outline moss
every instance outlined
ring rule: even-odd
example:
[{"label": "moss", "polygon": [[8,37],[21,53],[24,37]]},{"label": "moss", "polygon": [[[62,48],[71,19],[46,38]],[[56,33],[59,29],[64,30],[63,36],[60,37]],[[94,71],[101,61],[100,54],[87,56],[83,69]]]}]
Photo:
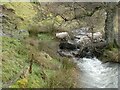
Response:
[{"label": "moss", "polygon": [[105,49],[105,51],[104,51],[102,56],[100,58],[104,61],[119,62],[118,58],[119,54],[118,52],[118,48],[111,48],[109,49]]},{"label": "moss", "polygon": [[13,8],[11,9],[15,10],[16,15],[28,20],[32,20],[31,19],[36,13],[36,12],[33,7],[32,3],[26,2],[12,2],[8,3],[5,3],[5,6],[8,8]]},{"label": "moss", "polygon": [[114,38],[114,42],[113,43],[109,43],[106,48],[106,49],[111,50],[116,49],[114,48],[119,49],[119,46],[116,40]]},{"label": "moss", "polygon": [[[12,24],[14,26],[12,27],[11,28],[12,31],[13,27],[17,26],[18,29],[27,29],[29,24],[33,22],[32,19],[36,14],[37,12],[38,11],[34,9],[36,8],[34,8],[32,3],[26,2],[7,2],[9,3],[4,3],[4,5],[7,9],[7,11],[3,10],[3,13],[8,16],[8,18],[11,20],[6,20],[10,23],[8,25]],[[15,12],[11,15],[11,13],[13,12],[9,11],[9,9],[11,9]],[[4,27],[6,26],[7,28],[6,23]],[[15,24],[16,25],[13,24],[14,22]],[[9,25],[8,28],[10,28]]]}]

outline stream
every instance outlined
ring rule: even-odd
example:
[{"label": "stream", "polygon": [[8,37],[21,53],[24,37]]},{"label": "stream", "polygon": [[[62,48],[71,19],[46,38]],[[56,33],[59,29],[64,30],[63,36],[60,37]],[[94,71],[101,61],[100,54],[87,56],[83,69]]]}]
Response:
[{"label": "stream", "polygon": [[116,63],[109,62],[105,63],[102,63],[101,61],[94,57],[95,58],[83,58],[79,59],[81,58],[78,59],[74,58],[74,60],[77,64],[79,68],[80,73],[78,77],[79,77],[79,87],[82,88],[118,88],[118,68],[120,65],[120,64]]},{"label": "stream", "polygon": [[[72,57],[77,65],[79,69],[79,73],[78,78],[79,85],[77,85],[81,88],[118,88],[118,69],[120,65],[120,64],[111,62],[108,62],[104,63],[96,58],[97,55],[100,55],[99,51],[100,53],[100,50],[102,54],[101,48],[102,49],[104,48],[106,43],[104,42],[106,42],[103,37],[101,32],[90,33],[88,28],[79,28],[81,29],[73,30],[72,33],[72,38],[71,40],[63,41],[60,43],[59,48],[61,50],[58,50],[59,54],[62,56]],[[60,38],[68,35],[65,33],[59,33],[58,35]],[[97,47],[94,46],[96,49],[90,49],[92,48],[88,46],[91,45],[92,45],[92,47],[95,43]],[[99,52],[91,52],[91,50],[95,50],[98,49]],[[103,44],[100,45],[100,41],[101,42],[105,43],[105,44],[101,45]],[[91,39],[92,37],[92,41]]]}]

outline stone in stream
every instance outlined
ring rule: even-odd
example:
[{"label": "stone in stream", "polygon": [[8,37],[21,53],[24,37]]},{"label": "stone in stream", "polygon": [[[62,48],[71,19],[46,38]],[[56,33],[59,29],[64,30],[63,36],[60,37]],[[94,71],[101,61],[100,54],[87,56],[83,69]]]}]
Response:
[{"label": "stone in stream", "polygon": [[59,44],[59,48],[62,49],[73,50],[77,49],[77,47],[74,43],[66,42],[62,42]]},{"label": "stone in stream", "polygon": [[60,56],[73,57],[73,54],[71,52],[64,50],[59,50],[56,52],[58,52]]},{"label": "stone in stream", "polygon": [[87,32],[89,32],[89,27],[82,27],[82,28],[71,31],[72,34],[76,36],[79,35],[86,35]]},{"label": "stone in stream", "polygon": [[89,58],[93,58],[94,56],[94,54],[92,50],[91,51],[89,47],[85,47],[81,52],[77,52],[79,53],[75,56],[78,57],[83,58],[84,57]]},{"label": "stone in stream", "polygon": [[[100,52],[96,52],[99,51],[99,49],[102,50],[100,49],[105,47],[105,41],[102,37],[102,36],[101,32],[97,32],[93,33],[93,41],[92,38],[92,33],[89,32],[89,29],[85,29],[84,27],[84,31],[82,27],[82,29],[79,29],[72,31],[71,32],[70,38],[67,38],[67,39],[63,41],[62,39],[63,39],[69,36],[70,35],[66,32],[56,33],[56,37],[61,39],[62,40],[59,45],[59,49],[63,50],[62,51],[62,54],[64,54],[64,56],[68,56],[72,55],[76,57],[82,57],[80,58],[84,57],[88,57],[89,58],[95,56],[93,55],[99,56],[97,55],[102,53]],[[75,53],[71,51],[76,51]],[[69,52],[64,51],[66,50]],[[68,52],[69,54],[69,55],[67,54]],[[95,51],[96,49],[97,51]],[[72,37],[73,36],[75,37]],[[69,53],[70,52],[72,53]]]}]

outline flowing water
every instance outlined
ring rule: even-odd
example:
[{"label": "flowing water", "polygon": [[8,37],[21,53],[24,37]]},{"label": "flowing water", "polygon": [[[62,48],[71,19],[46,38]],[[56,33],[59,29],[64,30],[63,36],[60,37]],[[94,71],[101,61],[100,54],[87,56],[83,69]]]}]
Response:
[{"label": "flowing water", "polygon": [[[78,79],[79,85],[77,85],[81,88],[116,88],[120,87],[118,85],[118,75],[120,71],[118,69],[120,66],[120,64],[116,63],[109,62],[105,63],[101,62],[101,61],[94,57],[94,58],[73,58],[74,60],[77,64],[79,68],[79,72]],[[82,43],[83,47],[85,45],[90,43],[90,42],[88,43],[89,40],[87,35],[91,35],[88,31],[88,28],[80,28],[82,29],[73,30],[72,33],[74,37],[74,39],[73,39],[75,43],[76,44],[81,46]],[[68,51],[64,50],[60,50],[61,55],[63,55],[69,57],[69,56],[72,57],[79,52],[79,50],[72,51],[74,50]],[[104,42],[104,40],[101,35],[103,35],[99,32],[95,32],[97,33],[92,34],[97,36],[95,36],[97,41],[97,42],[101,42],[101,40],[98,40],[102,38],[103,40]],[[84,55],[87,57],[89,57],[89,55],[87,54]],[[90,56],[91,57],[91,53]],[[73,54],[74,52],[74,55]]]},{"label": "flowing water", "polygon": [[82,88],[118,88],[118,68],[120,65],[117,63],[110,63],[112,62],[103,63],[99,60],[96,58],[86,58],[76,59],[75,57],[75,62],[76,62],[78,66],[80,71],[79,74],[80,72],[79,77],[79,87]]}]

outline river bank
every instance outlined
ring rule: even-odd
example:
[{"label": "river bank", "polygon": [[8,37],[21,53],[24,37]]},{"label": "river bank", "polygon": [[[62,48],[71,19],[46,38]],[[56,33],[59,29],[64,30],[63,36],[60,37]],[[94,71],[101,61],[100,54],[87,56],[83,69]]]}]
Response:
[{"label": "river bank", "polygon": [[[118,24],[116,23],[117,19],[117,14],[115,13],[114,20],[109,18],[107,10],[103,3],[79,3],[75,2],[75,3],[69,2],[59,3],[55,2],[51,3],[29,2],[9,2],[7,3],[0,3],[0,9],[2,13],[0,16],[2,19],[1,23],[3,27],[2,28],[2,32],[0,32],[0,36],[2,44],[2,67],[2,78],[0,77],[3,83],[3,88],[74,88],[78,87],[79,88],[96,87],[100,88],[105,87],[103,88],[110,87],[117,87],[117,78],[116,80],[118,70],[117,69],[117,64],[109,62],[111,61],[118,62],[119,55],[117,52],[118,49],[115,47],[106,48],[106,42],[105,38],[106,30],[105,26],[109,26],[113,28],[112,31],[108,33],[108,36],[112,34],[111,32],[115,32],[115,39],[117,38],[116,34],[118,31]],[[111,20],[112,24],[108,22],[106,22]],[[93,80],[93,83],[89,82]]]}]

